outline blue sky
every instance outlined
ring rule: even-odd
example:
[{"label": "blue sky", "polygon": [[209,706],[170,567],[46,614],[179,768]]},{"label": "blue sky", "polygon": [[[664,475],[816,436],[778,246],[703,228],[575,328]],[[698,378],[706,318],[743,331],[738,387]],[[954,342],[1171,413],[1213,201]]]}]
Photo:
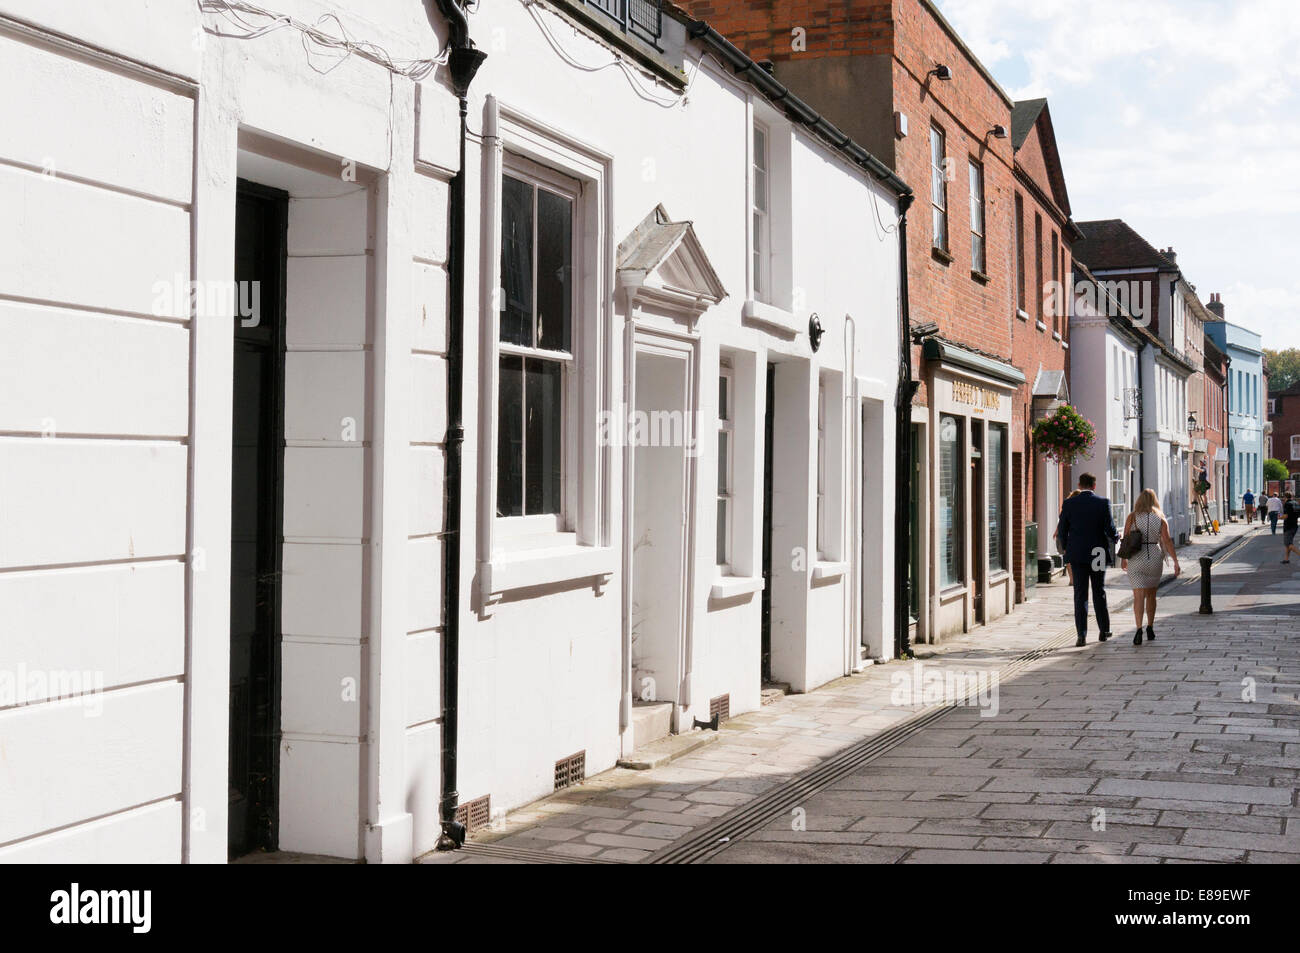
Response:
[{"label": "blue sky", "polygon": [[1300,347],[1300,10],[1293,0],[975,0],[936,0],[940,9],[1013,99],[1048,97],[1075,220],[1123,218],[1157,248],[1174,247],[1180,266],[1203,300],[1220,291],[1228,318],[1262,334],[1268,348]]}]

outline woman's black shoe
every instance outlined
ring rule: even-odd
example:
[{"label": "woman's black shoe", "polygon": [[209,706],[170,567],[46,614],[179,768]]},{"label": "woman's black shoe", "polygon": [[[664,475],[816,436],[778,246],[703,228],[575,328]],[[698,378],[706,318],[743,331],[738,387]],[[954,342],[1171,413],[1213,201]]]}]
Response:
[{"label": "woman's black shoe", "polygon": [[1151,642],[1155,638],[1153,626],[1148,625],[1146,628],[1146,640]]},{"label": "woman's black shoe", "polygon": [[1138,628],[1136,632],[1132,643],[1136,646],[1141,646],[1143,639],[1143,632],[1142,628]]}]

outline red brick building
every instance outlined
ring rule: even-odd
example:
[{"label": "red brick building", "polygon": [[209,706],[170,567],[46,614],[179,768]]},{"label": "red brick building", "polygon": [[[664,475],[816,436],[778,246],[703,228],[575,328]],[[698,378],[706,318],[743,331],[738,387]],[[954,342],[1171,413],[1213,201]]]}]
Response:
[{"label": "red brick building", "polygon": [[1205,495],[1210,518],[1223,523],[1229,519],[1229,497],[1227,473],[1228,463],[1228,426],[1226,390],[1228,377],[1228,363],[1226,357],[1209,336],[1204,336],[1204,383],[1200,408],[1196,412],[1201,428],[1194,438],[1204,439],[1204,449],[1200,471],[1211,486]]},{"label": "red brick building", "polygon": [[[1015,189],[1012,201],[1012,276],[1015,299],[1011,320],[1012,362],[1027,378],[1016,395],[1013,423],[1013,497],[1024,509],[1017,511],[1013,526],[1017,547],[1016,566],[1023,570],[1027,560],[1024,550],[1026,524],[1037,526],[1038,558],[1052,558],[1060,566],[1053,538],[1062,501],[1068,493],[1066,468],[1034,452],[1030,430],[1032,424],[1070,401],[1068,381],[1069,313],[1067,289],[1072,286],[1073,262],[1070,249],[1079,234],[1070,217],[1071,209],[1047,100],[1035,99],[1014,104],[1010,136],[1015,152]],[[1023,600],[1026,580],[1017,573],[1017,600]]]},{"label": "red brick building", "polygon": [[[911,552],[914,640],[931,642],[1007,614],[1024,591],[1024,495],[1033,491],[1024,431],[1033,384],[1016,365],[1017,338],[1037,366],[1062,371],[1066,329],[1062,323],[1040,343],[1029,333],[1015,329],[1016,293],[1013,283],[1014,194],[1023,193],[1031,216],[1037,208],[1061,240],[1068,215],[1045,111],[1026,129],[1024,174],[1018,179],[1011,133],[1013,102],[929,0],[770,0],[686,0],[679,5],[720,32],[757,61],[770,60],[773,74],[901,176],[917,193],[908,217],[907,258],[914,378],[920,382],[912,412],[913,475]],[[1043,241],[1044,281],[1069,266],[1068,253],[1049,256],[1050,236]]]},{"label": "red brick building", "polygon": [[1284,390],[1268,393],[1268,420],[1273,428],[1267,439],[1271,439],[1271,457],[1284,463],[1291,478],[1300,486],[1300,382]]}]

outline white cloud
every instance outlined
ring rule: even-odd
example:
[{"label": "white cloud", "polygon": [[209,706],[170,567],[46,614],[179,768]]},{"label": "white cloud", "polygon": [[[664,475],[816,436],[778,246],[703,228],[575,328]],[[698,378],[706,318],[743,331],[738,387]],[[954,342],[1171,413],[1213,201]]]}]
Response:
[{"label": "white cloud", "polygon": [[947,18],[1015,99],[1048,95],[1075,219],[1124,218],[1155,246],[1177,246],[1188,279],[1223,293],[1231,315],[1263,333],[1268,347],[1300,346],[1300,285],[1294,284],[1294,223],[1300,212],[1300,24],[1291,0],[1239,0],[1230,4],[1208,0],[1099,0],[1086,4],[1058,0],[936,0]]}]

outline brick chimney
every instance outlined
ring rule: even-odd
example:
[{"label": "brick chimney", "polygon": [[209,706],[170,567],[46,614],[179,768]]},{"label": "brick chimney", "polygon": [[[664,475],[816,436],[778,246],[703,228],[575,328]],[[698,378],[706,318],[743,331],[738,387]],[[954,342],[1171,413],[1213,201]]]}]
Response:
[{"label": "brick chimney", "polygon": [[1172,246],[1162,251],[1162,254],[1172,263],[1176,265],[1177,263],[1177,255]]},{"label": "brick chimney", "polygon": [[1215,314],[1220,320],[1224,320],[1224,306],[1220,297],[1220,293],[1211,293],[1210,300],[1207,304],[1208,310]]}]

